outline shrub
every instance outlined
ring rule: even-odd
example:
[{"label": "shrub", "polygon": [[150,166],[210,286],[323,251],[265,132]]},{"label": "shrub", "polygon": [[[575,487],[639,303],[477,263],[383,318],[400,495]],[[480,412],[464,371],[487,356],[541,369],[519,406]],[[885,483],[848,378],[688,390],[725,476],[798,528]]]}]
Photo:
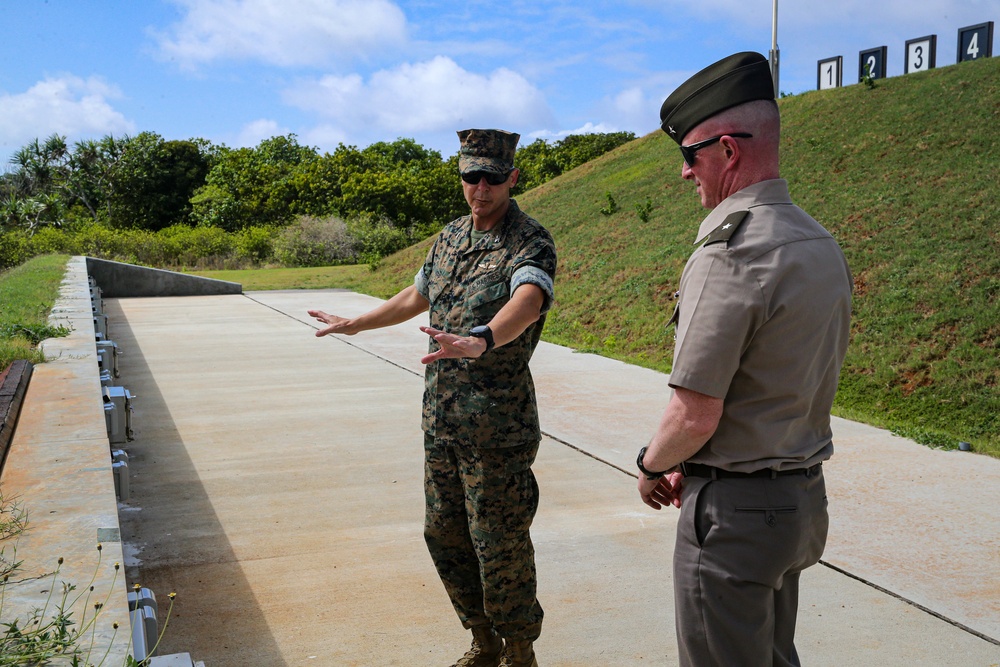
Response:
[{"label": "shrub", "polygon": [[309,216],[301,216],[294,223],[280,231],[274,241],[274,256],[282,265],[306,267],[356,263],[358,256],[355,242],[344,220],[332,216],[320,218]]},{"label": "shrub", "polygon": [[242,261],[247,261],[257,265],[264,264],[274,258],[274,242],[278,235],[278,228],[267,226],[255,226],[242,229],[235,236],[236,257]]},{"label": "shrub", "polygon": [[159,233],[167,253],[166,264],[181,267],[202,266],[207,259],[211,259],[221,264],[235,253],[236,244],[234,236],[219,228],[213,227],[191,227],[181,224],[167,227]]},{"label": "shrub", "polygon": [[0,233],[0,270],[4,270],[22,264],[33,256],[31,239],[25,231],[21,230],[13,230]]},{"label": "shrub", "polygon": [[410,230],[394,226],[388,218],[366,215],[354,219],[348,223],[348,228],[357,245],[359,259],[374,269],[379,263],[382,258],[408,247],[414,242]]}]

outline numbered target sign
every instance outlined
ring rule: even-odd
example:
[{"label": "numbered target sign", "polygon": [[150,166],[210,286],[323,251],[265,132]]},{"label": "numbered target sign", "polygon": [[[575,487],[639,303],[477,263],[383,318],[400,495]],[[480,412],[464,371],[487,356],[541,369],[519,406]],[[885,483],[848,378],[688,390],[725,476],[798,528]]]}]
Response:
[{"label": "numbered target sign", "polygon": [[924,71],[934,68],[936,60],[936,34],[906,41],[906,56],[904,73]]},{"label": "numbered target sign", "polygon": [[992,57],[992,47],[994,27],[994,22],[990,22],[958,29],[958,50],[956,62],[970,61],[986,57]]},{"label": "numbered target sign", "polygon": [[886,77],[887,57],[887,46],[883,46],[872,49],[861,51],[859,55],[859,69],[858,80],[861,81],[867,76],[873,79],[882,79]]},{"label": "numbered target sign", "polygon": [[818,83],[817,88],[821,90],[840,87],[842,86],[843,69],[843,56],[839,56],[818,61]]}]

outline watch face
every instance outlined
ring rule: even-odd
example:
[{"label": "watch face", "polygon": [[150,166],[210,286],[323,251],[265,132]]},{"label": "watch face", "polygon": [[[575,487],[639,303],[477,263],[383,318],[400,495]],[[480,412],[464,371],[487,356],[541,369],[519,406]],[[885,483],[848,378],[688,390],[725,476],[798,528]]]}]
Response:
[{"label": "watch face", "polygon": [[486,351],[489,351],[494,345],[493,335],[491,330],[488,325],[482,325],[471,328],[469,335],[481,338],[485,340],[487,344]]}]

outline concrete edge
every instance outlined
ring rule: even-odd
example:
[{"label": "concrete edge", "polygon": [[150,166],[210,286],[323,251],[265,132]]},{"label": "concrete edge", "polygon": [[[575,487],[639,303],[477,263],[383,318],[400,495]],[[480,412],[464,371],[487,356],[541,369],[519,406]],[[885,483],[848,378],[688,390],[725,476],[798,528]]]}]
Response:
[{"label": "concrete edge", "polygon": [[1,476],[21,408],[33,370],[33,364],[26,360],[14,360],[0,376],[0,474]]},{"label": "concrete edge", "polygon": [[[17,536],[13,548],[21,565],[19,580],[12,579],[5,585],[4,614],[19,618],[45,603],[44,588],[32,585],[32,581],[63,582],[83,588],[89,580],[93,593],[69,599],[67,610],[84,635],[80,645],[85,654],[105,655],[104,665],[123,665],[130,652],[129,615],[126,582],[114,563],[124,563],[110,451],[98,376],[95,328],[84,258],[76,256],[67,262],[59,294],[49,318],[50,324],[67,326],[71,332],[65,337],[46,339],[40,346],[49,361],[34,368],[24,398],[0,480],[5,498],[16,500],[28,515],[27,530]],[[69,415],[53,414],[52,406],[72,403],[74,411]],[[94,616],[93,599],[103,602],[99,615]]]},{"label": "concrete edge", "polygon": [[242,294],[242,284],[225,281],[90,257],[85,257],[87,272],[97,282],[106,298],[148,297],[165,296],[194,296],[236,294]]},{"label": "concrete edge", "polygon": [[[17,618],[42,604],[30,582],[51,576],[78,586],[89,582],[103,606],[97,618],[86,602],[94,603],[93,596],[83,595],[67,609],[75,621],[86,620],[92,646],[80,645],[86,655],[103,656],[102,665],[124,665],[128,656],[138,655],[132,645],[130,593],[119,565],[125,562],[120,533],[119,503],[115,488],[111,451],[123,446],[111,443],[105,420],[98,371],[94,304],[89,283],[91,267],[120,293],[154,288],[157,295],[242,294],[241,285],[74,255],[68,260],[58,298],[49,317],[50,324],[68,326],[69,336],[44,340],[40,347],[46,354],[46,363],[36,368],[30,362],[14,363],[0,377],[0,411],[4,459],[9,459],[9,470],[0,465],[0,479],[5,495],[9,493],[29,512],[30,529],[17,538],[16,555],[26,565],[20,581],[11,580],[3,592],[5,616]],[[149,664],[192,666],[190,655],[179,654],[155,657]],[[63,406],[67,401],[82,405],[71,415],[52,415],[52,405]],[[94,544],[101,544],[100,566],[93,568]],[[159,594],[161,608],[167,607],[167,591],[153,591]],[[58,555],[60,566],[56,575],[50,567]]]}]

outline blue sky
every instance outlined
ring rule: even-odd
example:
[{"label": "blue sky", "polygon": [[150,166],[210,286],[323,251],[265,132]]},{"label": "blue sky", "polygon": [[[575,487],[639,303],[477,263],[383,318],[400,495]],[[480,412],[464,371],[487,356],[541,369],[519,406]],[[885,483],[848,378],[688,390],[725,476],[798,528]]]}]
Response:
[{"label": "blue sky", "polygon": [[[641,136],[657,128],[660,102],[695,71],[733,52],[753,49],[766,55],[771,46],[772,0],[621,0],[615,3],[586,0],[483,1],[379,0],[0,0],[0,64],[0,158],[6,166],[11,154],[30,140],[58,133],[74,140],[152,131],[169,140],[199,137],[234,147],[253,146],[269,136],[295,133],[303,144],[331,152],[340,143],[358,146],[408,137],[447,156],[457,151],[456,129],[497,126],[521,133],[523,143],[591,131],[631,131]],[[817,60],[844,55],[845,83],[853,80],[860,50],[888,46],[888,76],[902,76],[905,41],[931,34],[938,35],[937,67],[954,64],[958,28],[989,21],[1000,23],[1000,0],[779,0],[780,89],[793,94],[816,89]]]}]

